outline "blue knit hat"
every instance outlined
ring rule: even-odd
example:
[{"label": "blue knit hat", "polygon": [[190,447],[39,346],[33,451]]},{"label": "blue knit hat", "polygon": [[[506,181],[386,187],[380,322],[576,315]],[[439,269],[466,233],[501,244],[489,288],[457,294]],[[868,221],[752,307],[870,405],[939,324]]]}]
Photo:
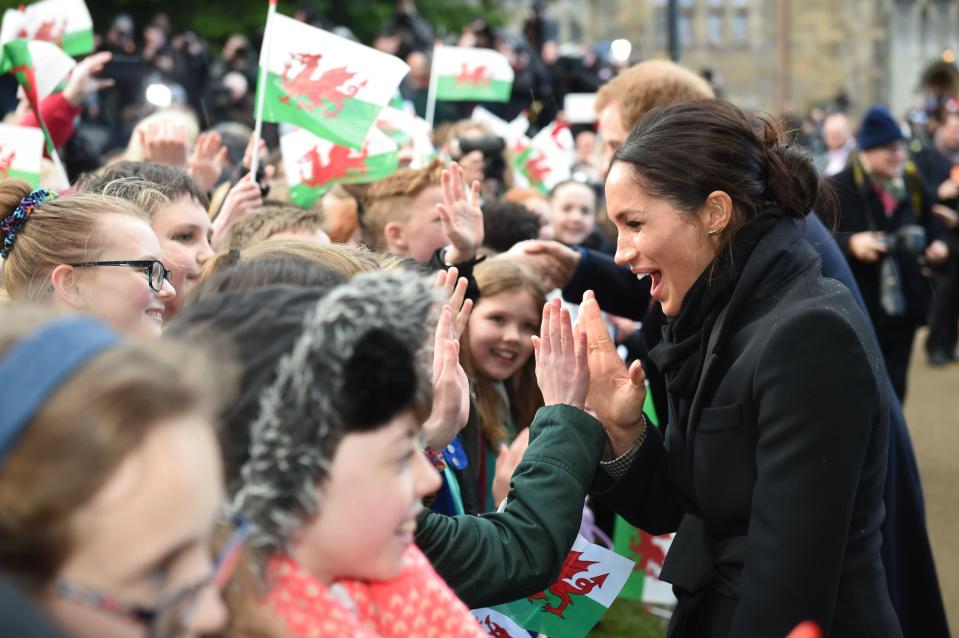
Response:
[{"label": "blue knit hat", "polygon": [[860,149],[867,150],[887,145],[905,139],[899,124],[893,117],[887,108],[878,105],[870,108],[864,115],[857,138],[857,143]]}]

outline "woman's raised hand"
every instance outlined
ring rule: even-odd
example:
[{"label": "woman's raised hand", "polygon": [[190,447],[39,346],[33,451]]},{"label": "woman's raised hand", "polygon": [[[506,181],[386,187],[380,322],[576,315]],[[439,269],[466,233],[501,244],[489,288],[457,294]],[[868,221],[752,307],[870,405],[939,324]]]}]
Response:
[{"label": "woman's raised hand", "polygon": [[636,360],[628,369],[620,357],[603,320],[598,304],[592,292],[587,290],[580,308],[577,329],[586,336],[588,348],[589,387],[587,404],[606,429],[615,457],[624,453],[642,432],[645,427],[642,412],[646,393],[644,376],[640,362]]},{"label": "woman's raised hand", "polygon": [[559,298],[545,304],[540,335],[532,337],[536,362],[536,377],[546,405],[565,404],[584,410],[590,381],[590,373],[587,361],[586,333],[574,331],[568,309],[562,308]]}]

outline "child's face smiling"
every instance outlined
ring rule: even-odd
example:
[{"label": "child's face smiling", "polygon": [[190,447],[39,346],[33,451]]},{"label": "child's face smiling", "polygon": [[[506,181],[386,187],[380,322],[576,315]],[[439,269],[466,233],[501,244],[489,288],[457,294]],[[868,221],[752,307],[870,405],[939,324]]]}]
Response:
[{"label": "child's face smiling", "polygon": [[481,297],[470,316],[468,326],[468,346],[478,374],[495,381],[506,381],[528,361],[533,351],[531,337],[537,333],[540,319],[540,310],[533,295],[521,288],[502,292],[489,297]]},{"label": "child's face smiling", "polygon": [[324,582],[345,578],[369,581],[390,580],[401,572],[403,552],[412,544],[416,518],[422,506],[421,499],[440,488],[440,478],[422,452],[419,424],[411,411],[403,411],[387,424],[373,431],[347,434],[338,446],[327,478],[318,489],[318,516],[310,522],[295,541],[294,557],[315,576]]},{"label": "child's face smiling", "polygon": [[562,186],[554,193],[551,203],[551,224],[555,239],[569,245],[579,244],[586,240],[595,227],[595,216],[596,200],[595,195],[590,187],[584,184],[574,183],[569,183]]}]

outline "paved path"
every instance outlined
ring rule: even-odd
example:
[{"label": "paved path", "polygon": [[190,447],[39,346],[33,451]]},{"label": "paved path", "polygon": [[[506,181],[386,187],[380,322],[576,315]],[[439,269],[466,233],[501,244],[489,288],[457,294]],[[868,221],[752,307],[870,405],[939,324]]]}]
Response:
[{"label": "paved path", "polygon": [[905,411],[922,478],[929,529],[941,587],[952,633],[959,634],[959,364],[953,364],[945,368],[929,368],[921,347],[925,340],[925,333],[918,336],[910,372]]}]

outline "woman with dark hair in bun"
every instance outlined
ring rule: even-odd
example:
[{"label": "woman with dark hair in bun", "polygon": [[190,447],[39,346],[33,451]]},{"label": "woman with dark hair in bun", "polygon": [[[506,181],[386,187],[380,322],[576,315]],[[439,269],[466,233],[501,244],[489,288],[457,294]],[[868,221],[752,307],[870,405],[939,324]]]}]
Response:
[{"label": "woman with dark hair in bun", "polygon": [[818,253],[802,238],[801,222],[821,195],[820,177],[807,155],[782,143],[772,122],[750,118],[729,102],[714,100],[668,106],[645,115],[615,154],[606,185],[608,215],[618,229],[616,262],[651,280],[651,293],[668,318],[662,343],[649,353],[666,378],[670,426],[664,435],[641,414],[645,391],[640,365],[627,369],[618,357],[590,293],[584,301],[580,325],[588,335],[590,370],[589,404],[607,430],[611,445],[593,487],[601,498],[632,523],[654,534],[677,532],[661,574],[673,586],[679,600],[669,636],[782,637],[802,621],[811,620],[832,636],[902,636],[890,599],[879,553],[888,440],[888,398],[881,357],[869,334],[869,324],[846,287],[821,275]]}]

